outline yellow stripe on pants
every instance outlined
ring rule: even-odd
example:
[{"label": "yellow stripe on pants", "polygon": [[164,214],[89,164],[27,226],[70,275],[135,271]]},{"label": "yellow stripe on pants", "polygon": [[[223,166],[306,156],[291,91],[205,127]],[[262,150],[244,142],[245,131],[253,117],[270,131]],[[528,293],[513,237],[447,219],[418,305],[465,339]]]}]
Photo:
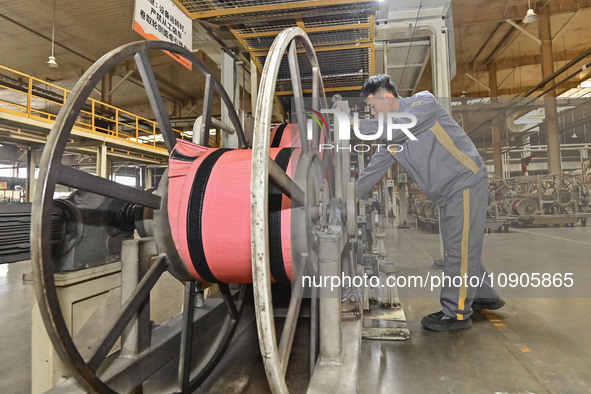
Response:
[{"label": "yellow stripe on pants", "polygon": [[[464,283],[464,278],[467,273],[468,265],[468,253],[470,222],[470,190],[466,188],[463,192],[463,199],[464,215],[462,236],[461,245],[461,269],[460,274],[462,278],[462,283],[459,291],[458,310],[464,310],[466,294],[467,290],[466,283]],[[456,320],[463,320],[463,314],[457,313]]]}]

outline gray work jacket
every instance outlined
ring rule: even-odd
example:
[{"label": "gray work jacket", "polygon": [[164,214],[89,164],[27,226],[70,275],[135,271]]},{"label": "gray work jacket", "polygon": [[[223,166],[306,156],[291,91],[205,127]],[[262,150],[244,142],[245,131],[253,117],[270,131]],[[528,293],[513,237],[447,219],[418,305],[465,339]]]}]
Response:
[{"label": "gray work jacket", "polygon": [[[383,145],[372,157],[368,165],[361,173],[355,188],[356,196],[363,199],[384,176],[396,159],[413,178],[427,198],[443,207],[451,196],[460,191],[474,186],[488,175],[483,161],[475,146],[466,133],[427,90],[416,94],[409,98],[400,98],[399,112],[414,114],[417,119],[417,125],[408,129],[418,140],[412,140],[400,130],[395,129],[391,139],[381,142],[385,144],[400,144],[403,148],[394,154]],[[377,119],[360,120],[359,130],[364,134],[375,134],[379,125]]]}]

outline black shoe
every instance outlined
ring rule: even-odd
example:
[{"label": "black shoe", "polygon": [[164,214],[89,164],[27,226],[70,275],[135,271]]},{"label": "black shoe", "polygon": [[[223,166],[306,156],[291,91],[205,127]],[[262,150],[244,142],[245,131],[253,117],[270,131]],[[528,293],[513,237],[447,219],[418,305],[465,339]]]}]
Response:
[{"label": "black shoe", "polygon": [[484,309],[491,310],[497,310],[505,305],[505,301],[501,298],[494,299],[484,298],[476,298],[471,306],[473,311],[479,311]]},{"label": "black shoe", "polygon": [[424,327],[433,331],[443,332],[444,331],[454,331],[458,330],[467,329],[472,326],[472,322],[470,318],[466,320],[459,320],[451,318],[447,316],[441,311],[435,313],[424,316],[421,322]]}]

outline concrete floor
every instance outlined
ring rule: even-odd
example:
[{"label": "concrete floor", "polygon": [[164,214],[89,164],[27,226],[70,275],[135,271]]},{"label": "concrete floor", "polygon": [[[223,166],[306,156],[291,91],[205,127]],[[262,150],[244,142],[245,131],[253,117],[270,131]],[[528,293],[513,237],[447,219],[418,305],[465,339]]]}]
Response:
[{"label": "concrete floor", "polygon": [[[472,329],[451,333],[435,333],[423,329],[419,322],[423,315],[439,310],[437,294],[407,294],[403,301],[411,332],[411,339],[404,342],[364,341],[362,346],[361,393],[591,393],[591,332],[586,325],[590,323],[591,289],[587,265],[591,262],[591,229],[577,226],[573,228],[512,229],[509,233],[486,234],[485,238],[484,261],[489,271],[499,273],[522,272],[573,272],[577,289],[559,293],[544,293],[553,297],[535,298],[545,294],[517,289],[498,289],[508,302],[500,311],[474,315]],[[31,389],[30,378],[30,314],[33,287],[22,282],[22,274],[30,271],[29,262],[0,265],[0,393],[29,393]],[[267,392],[254,324],[251,319],[242,326],[236,348],[231,349],[221,364],[223,369],[213,373],[199,392],[242,393]],[[401,275],[416,275],[437,274],[442,272],[432,265],[433,258],[439,256],[439,235],[413,229],[394,229],[391,223],[384,229],[388,234],[388,259],[402,263]],[[301,377],[293,380],[297,393],[301,388]]]},{"label": "concrete floor", "polygon": [[24,285],[22,279],[23,274],[31,271],[29,262],[19,262],[21,263],[4,264],[0,265],[0,393],[31,393],[31,308],[34,291],[32,285]]},{"label": "concrete floor", "polygon": [[[411,331],[411,339],[403,342],[364,341],[362,353],[361,392],[368,393],[584,393],[591,392],[591,331],[587,326],[591,321],[591,300],[589,275],[591,259],[591,229],[577,226],[573,228],[511,228],[509,233],[485,234],[483,261],[489,272],[501,273],[522,272],[574,272],[573,278],[578,287],[569,292],[548,289],[545,293],[540,290],[513,288],[497,288],[508,304],[499,311],[473,314],[473,328],[461,332],[437,333],[423,329],[420,322],[423,315],[440,310],[438,298],[404,298],[403,302]],[[411,229],[395,229],[390,226],[385,229],[388,234],[388,259],[402,263],[401,275],[421,275],[442,273],[432,263],[434,257],[440,257],[438,235]],[[545,298],[530,298],[543,295],[550,296]],[[586,298],[568,298],[573,295]]]}]

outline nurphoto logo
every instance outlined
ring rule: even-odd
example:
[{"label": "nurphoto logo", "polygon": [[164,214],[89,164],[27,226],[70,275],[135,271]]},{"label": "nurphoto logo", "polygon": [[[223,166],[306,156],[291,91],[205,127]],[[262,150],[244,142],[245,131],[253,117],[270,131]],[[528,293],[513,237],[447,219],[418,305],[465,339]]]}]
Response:
[{"label": "nurphoto logo", "polygon": [[[335,141],[350,141],[352,127],[355,137],[363,141],[378,141],[383,138],[384,128],[386,129],[385,141],[392,140],[393,136],[394,130],[400,130],[407,136],[409,140],[416,141],[417,139],[410,130],[417,124],[417,119],[415,115],[402,112],[389,112],[384,117],[384,113],[379,113],[378,119],[373,119],[370,121],[376,125],[376,131],[362,132],[360,125],[359,114],[354,111],[352,123],[347,114],[339,109],[321,109],[320,113],[306,107],[306,115],[312,118],[307,120],[307,137],[310,142],[313,138],[313,121],[314,119],[322,130],[323,125],[328,130],[328,123],[322,114],[333,114],[335,124],[338,124],[338,135],[335,135]],[[329,149],[344,150],[359,152],[368,152],[372,146],[377,147],[378,152],[382,147],[386,147],[392,154],[403,150],[403,146],[399,144],[368,144],[364,143],[346,146],[341,146],[338,144],[324,143],[319,145],[319,150],[321,151]],[[409,120],[404,123],[403,120]]]}]

